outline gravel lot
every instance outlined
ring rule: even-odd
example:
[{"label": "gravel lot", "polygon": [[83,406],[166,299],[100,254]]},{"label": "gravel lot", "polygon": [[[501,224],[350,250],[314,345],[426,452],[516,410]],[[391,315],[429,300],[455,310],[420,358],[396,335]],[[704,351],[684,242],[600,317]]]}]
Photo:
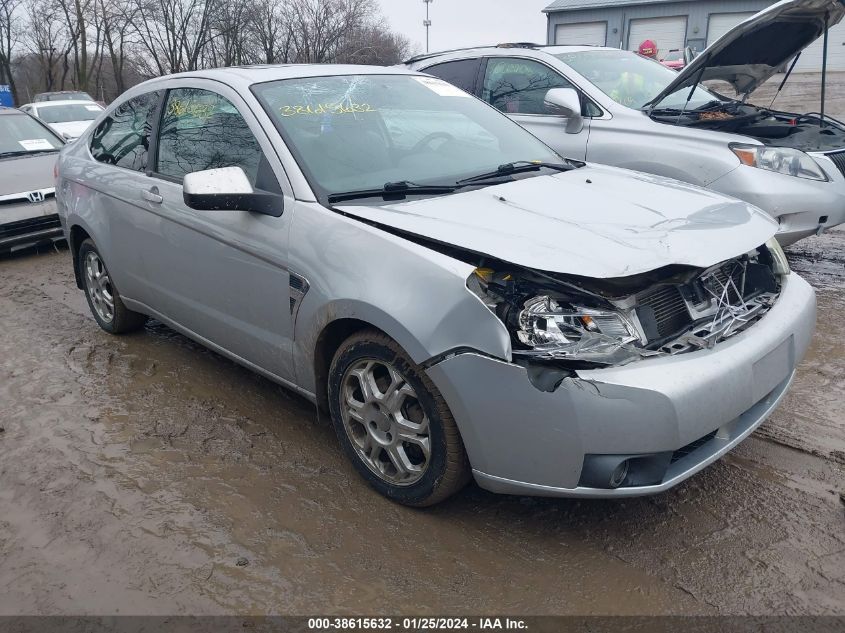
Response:
[{"label": "gravel lot", "polygon": [[845,231],[837,230],[789,249],[791,263],[818,289],[819,331],[792,390],[773,417],[735,451],[686,483],[658,497],[620,501],[544,500],[490,495],[474,486],[439,507],[422,511],[398,507],[370,490],[343,459],[328,421],[319,421],[309,403],[153,322],[138,334],[116,339],[99,330],[74,284],[68,250],[27,253],[0,261],[0,579],[0,614],[279,614],[351,613],[374,614],[482,613],[537,614],[845,614]]}]

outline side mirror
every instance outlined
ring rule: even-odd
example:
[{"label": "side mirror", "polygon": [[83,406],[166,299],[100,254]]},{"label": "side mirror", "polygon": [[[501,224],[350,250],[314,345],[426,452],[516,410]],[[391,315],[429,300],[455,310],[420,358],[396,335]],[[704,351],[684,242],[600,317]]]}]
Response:
[{"label": "side mirror", "polygon": [[566,132],[570,134],[577,134],[582,131],[584,122],[581,112],[581,103],[579,94],[574,88],[555,88],[548,91],[544,99],[544,103],[548,114],[567,118]]},{"label": "side mirror", "polygon": [[186,205],[192,209],[204,211],[247,211],[277,217],[281,217],[283,210],[283,195],[254,189],[242,168],[236,166],[206,170],[185,174],[183,181],[183,198]]}]

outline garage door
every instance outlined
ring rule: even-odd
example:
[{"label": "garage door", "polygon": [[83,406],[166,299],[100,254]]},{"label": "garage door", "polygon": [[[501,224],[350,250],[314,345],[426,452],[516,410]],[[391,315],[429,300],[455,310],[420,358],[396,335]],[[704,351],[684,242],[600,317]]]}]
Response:
[{"label": "garage door", "polygon": [[711,14],[709,20],[707,38],[707,46],[709,46],[724,35],[735,26],[756,14],[752,12],[750,13]]},{"label": "garage door", "polygon": [[[845,22],[830,28],[829,34],[828,53],[828,71],[845,71]],[[823,38],[821,38],[804,51],[796,67],[794,72],[821,72],[823,53]]]},{"label": "garage door", "polygon": [[684,49],[686,44],[686,35],[687,21],[686,17],[668,17],[664,18],[637,19],[631,20],[629,29],[628,50],[637,50],[642,42],[649,39],[655,42],[658,48],[658,59],[662,57],[671,50]]},{"label": "garage door", "polygon": [[607,22],[589,22],[591,23],[569,24],[556,25],[555,43],[565,45],[588,45],[605,46],[607,34]]}]

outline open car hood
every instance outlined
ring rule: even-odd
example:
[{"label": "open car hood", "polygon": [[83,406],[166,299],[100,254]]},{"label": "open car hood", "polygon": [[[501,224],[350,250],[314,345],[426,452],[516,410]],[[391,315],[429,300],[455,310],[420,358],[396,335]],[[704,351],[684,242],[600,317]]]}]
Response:
[{"label": "open car hood", "polygon": [[760,12],[736,26],[706,49],[682,70],[674,81],[647,105],[656,106],[669,95],[705,80],[718,80],[730,83],[739,95],[748,95],[774,75],[788,62],[824,34],[826,14],[829,28],[837,25],[845,16],[845,0],[783,0]]},{"label": "open car hood", "polygon": [[618,278],[650,271],[673,264],[707,267],[758,248],[776,233],[777,225],[769,216],[747,203],[666,178],[598,165],[593,165],[552,176],[537,176],[509,183],[445,196],[372,206],[344,205],[334,207],[346,214],[390,228],[533,269],[596,278]]}]

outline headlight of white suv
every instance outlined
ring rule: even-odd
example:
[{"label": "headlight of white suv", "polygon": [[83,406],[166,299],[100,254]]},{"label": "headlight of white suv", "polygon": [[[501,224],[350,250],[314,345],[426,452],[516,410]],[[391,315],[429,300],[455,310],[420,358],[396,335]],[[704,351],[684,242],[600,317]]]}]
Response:
[{"label": "headlight of white suv", "polygon": [[738,144],[731,144],[730,147],[734,154],[738,157],[742,164],[791,176],[820,181],[828,181],[827,177],[820,167],[808,154],[795,149]]}]

